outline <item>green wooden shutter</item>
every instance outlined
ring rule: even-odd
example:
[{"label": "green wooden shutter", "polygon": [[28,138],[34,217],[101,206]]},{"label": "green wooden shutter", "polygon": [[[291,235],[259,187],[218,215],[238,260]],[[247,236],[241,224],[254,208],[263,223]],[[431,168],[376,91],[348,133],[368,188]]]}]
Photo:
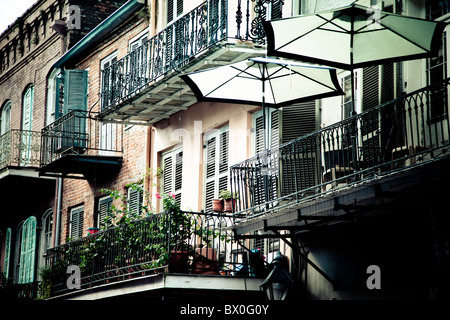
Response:
[{"label": "green wooden shutter", "polygon": [[80,238],[83,237],[84,219],[84,206],[80,206],[71,210],[71,222],[70,220],[71,228],[70,235],[73,241]]},{"label": "green wooden shutter", "polygon": [[141,188],[140,187],[136,187],[134,188],[129,188],[128,191],[128,211],[136,215],[140,214],[142,209],[143,201],[143,192]]},{"label": "green wooden shutter", "polygon": [[[87,78],[88,72],[85,70],[66,70],[64,79],[64,104],[63,113],[66,114],[74,110],[81,111],[87,111]],[[82,148],[86,147],[87,142],[85,113],[77,113],[75,117],[65,123],[63,128],[64,134],[67,139],[63,139],[64,147],[69,147]]]},{"label": "green wooden shutter", "polygon": [[30,216],[24,223],[22,227],[21,241],[20,260],[18,283],[29,283],[34,281],[35,258],[36,250],[36,217]]},{"label": "green wooden shutter", "polygon": [[73,110],[87,111],[87,78],[88,72],[85,70],[65,70],[64,99],[64,115]]},{"label": "green wooden shutter", "polygon": [[97,221],[97,227],[100,228],[104,226],[108,226],[112,224],[110,223],[106,223],[106,219],[110,210],[112,206],[113,199],[112,198],[108,196],[99,200],[98,204]]},{"label": "green wooden shutter", "polygon": [[5,243],[5,248],[4,263],[3,274],[4,272],[4,276],[7,280],[9,277],[10,260],[11,252],[11,228],[7,228],[6,230]]}]

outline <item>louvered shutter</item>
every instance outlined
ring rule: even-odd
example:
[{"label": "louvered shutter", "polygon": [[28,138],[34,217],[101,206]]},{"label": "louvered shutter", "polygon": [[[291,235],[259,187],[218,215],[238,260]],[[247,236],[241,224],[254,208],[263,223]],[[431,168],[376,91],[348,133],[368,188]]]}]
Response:
[{"label": "louvered shutter", "polygon": [[[380,160],[378,152],[380,146],[378,133],[379,123],[378,112],[369,112],[369,114],[363,116],[362,119],[361,133],[362,137],[362,143],[363,167],[369,167],[378,164]],[[374,108],[379,105],[380,89],[379,83],[380,71],[380,66],[371,66],[363,69],[362,76],[362,111],[365,112]]]},{"label": "louvered shutter", "polygon": [[171,193],[175,194],[175,199],[177,203],[181,205],[182,187],[182,180],[183,172],[182,168],[183,162],[183,152],[179,147],[166,153],[162,155],[163,173],[163,189],[166,194],[170,192]]},{"label": "louvered shutter", "polygon": [[[266,111],[266,123],[269,123],[271,125],[266,129],[266,133],[267,145],[268,149],[276,148],[279,145],[280,133],[279,109],[269,108]],[[257,154],[264,151],[264,131],[263,116],[262,110],[255,113],[254,116],[255,144],[255,154]]]},{"label": "louvered shutter", "polygon": [[174,18],[174,0],[167,0],[167,4],[166,8],[167,12],[167,23],[171,22]]},{"label": "louvered shutter", "polygon": [[84,208],[85,207],[81,206],[71,210],[70,232],[70,237],[74,240],[78,239],[82,237],[83,237],[84,219]]},{"label": "louvered shutter", "polygon": [[88,72],[85,70],[66,70],[65,73],[64,96],[64,115],[73,110],[87,111],[87,101],[86,97],[87,93],[87,80]]},{"label": "louvered shutter", "polygon": [[107,223],[106,219],[107,219],[110,210],[111,210],[113,199],[109,196],[99,200],[98,204],[97,221],[97,227],[100,228],[111,225],[111,223]]},{"label": "louvered shutter", "polygon": [[280,139],[281,143],[285,143],[307,134],[313,132],[317,129],[316,124],[316,104],[314,100],[306,102],[303,103],[295,104],[283,107],[281,111],[281,122]]},{"label": "louvered shutter", "polygon": [[34,281],[35,262],[36,246],[36,217],[30,216],[24,223],[22,227],[21,239],[20,260],[19,272],[18,279],[18,283],[29,283]]},{"label": "louvered shutter", "polygon": [[[23,97],[22,122],[22,131],[32,131],[32,116],[33,110],[34,90],[34,86],[29,86],[25,93]],[[24,134],[21,139],[22,145],[24,146],[21,151],[21,157],[20,166],[26,166],[30,162],[31,154],[31,134]]]},{"label": "louvered shutter", "polygon": [[[280,150],[279,157],[279,163],[281,175],[280,180],[281,196],[288,195],[310,187],[316,184],[317,173],[316,170],[316,160],[317,147],[314,139],[302,139],[300,142],[292,144],[290,148],[284,148]],[[281,113],[281,142],[286,143],[312,132],[316,130],[316,105],[315,100],[283,107]]]},{"label": "louvered shutter", "polygon": [[138,216],[141,212],[143,203],[143,192],[140,187],[130,187],[128,190],[128,211],[133,214]]},{"label": "louvered shutter", "polygon": [[228,185],[228,172],[229,136],[228,126],[225,127],[217,130],[210,134],[206,135],[206,160],[205,162],[206,170],[205,179],[206,177],[205,186],[204,206],[206,212],[212,212],[212,208],[211,199],[217,199],[221,190],[226,190]]},{"label": "louvered shutter", "polygon": [[[66,114],[74,110],[83,111],[87,111],[87,71],[83,70],[65,70],[64,97],[64,102],[63,113]],[[65,123],[63,129],[63,147],[69,147],[82,148],[86,147],[87,140],[86,127],[86,120],[84,114],[77,113],[78,117],[72,118],[72,120]]]},{"label": "louvered shutter", "polygon": [[9,277],[10,262],[11,250],[11,228],[7,228],[6,230],[5,241],[5,248],[4,259],[3,272],[5,279],[8,279]]}]

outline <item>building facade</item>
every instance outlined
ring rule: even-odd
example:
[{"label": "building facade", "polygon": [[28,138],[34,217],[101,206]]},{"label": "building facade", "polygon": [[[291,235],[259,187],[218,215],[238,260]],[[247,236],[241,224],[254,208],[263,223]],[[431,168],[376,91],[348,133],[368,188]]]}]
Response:
[{"label": "building facade", "polygon": [[[448,100],[445,29],[436,54],[428,58],[355,69],[353,82],[350,71],[336,70],[344,95],[269,109],[266,115],[268,152],[263,150],[262,107],[243,103],[200,102],[179,75],[266,55],[266,37],[262,25],[263,21],[329,10],[349,5],[352,1],[246,1],[222,0],[200,1],[148,1],[129,0],[66,51],[50,60],[46,72],[49,91],[41,106],[56,112],[39,121],[40,146],[39,179],[52,182],[47,203],[54,221],[51,233],[45,233],[51,244],[43,249],[46,253],[45,268],[62,277],[59,267],[80,266],[80,285],[69,289],[64,279],[51,278],[51,289],[41,294],[47,298],[90,299],[136,296],[161,299],[200,298],[263,298],[260,286],[273,267],[274,258],[281,252],[286,262],[285,269],[293,280],[286,297],[294,301],[305,299],[445,299],[449,294],[448,244],[449,222],[445,212],[446,189],[440,184],[448,175],[446,154],[449,143]],[[358,1],[362,5],[408,16],[446,22],[449,8],[444,1]],[[224,189],[234,194],[235,203],[230,212],[213,209],[212,200],[220,197]],[[181,245],[189,247],[187,269],[177,269],[173,257]],[[4,240],[2,261],[7,261],[8,240]],[[352,81],[355,85],[354,107],[350,95]],[[175,219],[179,213],[184,222]]]}]

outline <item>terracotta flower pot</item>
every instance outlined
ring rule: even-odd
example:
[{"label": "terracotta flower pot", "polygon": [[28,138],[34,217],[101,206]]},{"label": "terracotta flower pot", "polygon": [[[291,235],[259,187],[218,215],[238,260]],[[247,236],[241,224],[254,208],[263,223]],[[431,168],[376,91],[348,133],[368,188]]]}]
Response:
[{"label": "terracotta flower pot", "polygon": [[236,199],[226,199],[228,200],[224,200],[224,212],[233,212],[233,208],[235,207],[236,203]]},{"label": "terracotta flower pot", "polygon": [[224,207],[223,209],[224,204],[223,200],[215,199],[211,199],[212,203],[213,211],[216,212],[222,212],[224,211]]},{"label": "terracotta flower pot", "polygon": [[188,273],[189,269],[188,262],[189,256],[189,252],[187,251],[172,251],[169,258],[169,264],[168,269],[170,273]]}]

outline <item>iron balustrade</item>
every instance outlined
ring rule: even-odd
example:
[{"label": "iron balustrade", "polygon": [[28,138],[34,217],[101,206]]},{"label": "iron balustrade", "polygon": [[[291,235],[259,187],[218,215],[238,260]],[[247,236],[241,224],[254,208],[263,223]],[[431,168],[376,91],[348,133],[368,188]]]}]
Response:
[{"label": "iron balustrade", "polygon": [[41,132],[11,129],[4,134],[0,136],[0,169],[7,167],[39,167],[41,145]]},{"label": "iron balustrade", "polygon": [[[177,214],[171,213],[152,214],[125,224],[111,227],[94,234],[64,244],[48,250],[46,256],[47,266],[53,269],[53,284],[52,294],[56,295],[69,290],[66,284],[67,276],[66,272],[67,266],[75,265],[80,267],[81,273],[80,284],[82,288],[151,274],[156,270],[164,269],[170,273],[177,272],[200,274],[204,273],[230,275],[242,275],[249,276],[252,272],[246,249],[238,242],[233,239],[233,233],[230,228],[233,222],[233,217],[229,215],[182,212]],[[181,270],[174,253],[186,249],[188,254],[184,266]]]},{"label": "iron balustrade", "polygon": [[261,215],[271,210],[280,209],[337,189],[427,162],[436,160],[445,155],[448,149],[450,132],[448,114],[448,79],[440,85],[420,89],[362,113],[264,152],[230,167],[230,180],[232,192],[238,192],[239,197],[234,214],[238,220]]},{"label": "iron balustrade", "polygon": [[110,123],[103,123],[97,119],[98,113],[87,111],[73,110],[62,116],[51,124],[42,129],[41,136],[42,140],[41,147],[41,156],[40,161],[42,166],[46,165],[68,154],[83,154],[88,153],[98,155],[111,155],[123,153],[123,134],[122,125]]},{"label": "iron balustrade", "polygon": [[263,29],[262,22],[270,17],[275,18],[280,18],[283,1],[279,0],[209,0],[172,22],[164,29],[137,48],[102,71],[101,105],[102,111],[109,109],[137,94],[149,85],[159,80],[162,76],[183,66],[202,53],[219,45],[221,41],[231,38],[261,44],[265,44],[265,34]]}]

